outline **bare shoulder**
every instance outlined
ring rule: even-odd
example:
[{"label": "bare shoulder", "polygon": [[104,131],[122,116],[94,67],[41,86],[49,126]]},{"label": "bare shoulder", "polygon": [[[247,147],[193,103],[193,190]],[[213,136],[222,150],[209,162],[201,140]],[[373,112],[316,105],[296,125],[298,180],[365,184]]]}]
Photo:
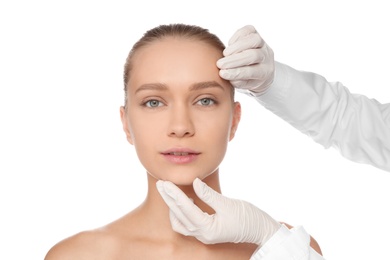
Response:
[{"label": "bare shoulder", "polygon": [[106,225],[96,229],[81,232],[65,239],[54,245],[48,252],[44,260],[88,260],[92,259],[96,260],[117,259],[132,259],[134,255],[140,251],[139,233],[139,219],[134,219],[134,215],[131,211],[130,213]]},{"label": "bare shoulder", "polygon": [[98,230],[84,231],[77,234],[67,238],[61,241],[52,247],[45,256],[45,260],[66,260],[77,259],[81,260],[86,259],[115,259],[114,253],[118,245],[117,239],[108,232],[103,231],[105,230],[96,229]]}]

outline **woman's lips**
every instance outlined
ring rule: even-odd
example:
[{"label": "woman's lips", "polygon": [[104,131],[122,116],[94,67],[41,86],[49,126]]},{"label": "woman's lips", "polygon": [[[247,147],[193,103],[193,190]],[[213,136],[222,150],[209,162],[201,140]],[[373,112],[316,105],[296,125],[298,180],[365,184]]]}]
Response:
[{"label": "woman's lips", "polygon": [[200,154],[201,153],[193,151],[191,150],[182,149],[178,150],[169,150],[165,152],[162,153],[162,154],[169,162],[177,164],[183,164],[190,163],[196,160]]}]

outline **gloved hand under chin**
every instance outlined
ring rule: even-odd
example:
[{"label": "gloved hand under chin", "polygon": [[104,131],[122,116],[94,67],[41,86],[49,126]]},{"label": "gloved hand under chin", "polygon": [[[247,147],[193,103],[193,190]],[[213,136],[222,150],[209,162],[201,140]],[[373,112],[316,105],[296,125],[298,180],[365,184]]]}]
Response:
[{"label": "gloved hand under chin", "polygon": [[186,236],[193,236],[205,244],[210,244],[231,242],[238,243],[253,243],[258,245],[262,245],[280,228],[281,224],[273,219],[266,213],[248,202],[240,200],[228,198],[213,190],[199,179],[195,179],[193,186],[195,192],[198,197],[212,208],[216,213],[211,215],[204,212],[194,204],[192,199],[188,198],[180,189],[171,182],[161,180],[157,182],[157,188],[170,210],[170,219],[173,230]]},{"label": "gloved hand under chin", "polygon": [[273,51],[262,38],[253,26],[247,25],[236,31],[229,41],[228,45],[223,53],[225,57],[217,61],[217,65],[220,70],[220,76],[226,80],[229,80],[234,87],[239,90],[248,90],[257,94],[262,94],[269,88],[273,81],[275,72],[274,55]]}]

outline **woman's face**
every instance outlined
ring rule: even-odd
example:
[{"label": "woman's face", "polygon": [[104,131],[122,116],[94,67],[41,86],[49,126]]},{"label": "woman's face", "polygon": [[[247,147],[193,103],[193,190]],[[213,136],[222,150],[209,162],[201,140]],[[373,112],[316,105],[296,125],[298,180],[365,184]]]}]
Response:
[{"label": "woman's face", "polygon": [[203,179],[216,171],[226,152],[228,142],[233,138],[236,129],[240,118],[240,104],[232,101],[231,87],[229,83],[220,78],[216,62],[222,55],[217,49],[203,42],[178,38],[167,38],[148,45],[139,50],[133,57],[133,66],[128,84],[127,108],[121,108],[121,118],[128,141],[135,146],[139,159],[149,174],[157,179],[168,180],[178,185],[190,185],[196,177]]}]

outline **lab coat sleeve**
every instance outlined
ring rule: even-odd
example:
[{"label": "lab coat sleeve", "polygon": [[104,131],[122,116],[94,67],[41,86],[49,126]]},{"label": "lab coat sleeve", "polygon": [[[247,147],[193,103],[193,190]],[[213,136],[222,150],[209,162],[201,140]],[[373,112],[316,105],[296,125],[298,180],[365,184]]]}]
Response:
[{"label": "lab coat sleeve", "polygon": [[296,70],[281,63],[275,62],[275,78],[273,83],[266,93],[258,96],[250,92],[246,93],[255,97],[258,102],[302,132],[309,136],[316,142],[322,145],[326,148],[333,147],[339,150],[344,157],[356,162],[370,164],[383,170],[390,171],[390,103],[382,104],[375,100],[362,95],[351,94],[347,88],[338,82],[328,82],[324,77],[314,73]]},{"label": "lab coat sleeve", "polygon": [[250,260],[283,260],[287,259],[304,260],[324,260],[324,258],[314,250],[310,246],[310,235],[305,231],[303,227],[296,227],[292,229],[288,229],[285,225],[282,225],[280,229],[262,246],[253,254]]}]

